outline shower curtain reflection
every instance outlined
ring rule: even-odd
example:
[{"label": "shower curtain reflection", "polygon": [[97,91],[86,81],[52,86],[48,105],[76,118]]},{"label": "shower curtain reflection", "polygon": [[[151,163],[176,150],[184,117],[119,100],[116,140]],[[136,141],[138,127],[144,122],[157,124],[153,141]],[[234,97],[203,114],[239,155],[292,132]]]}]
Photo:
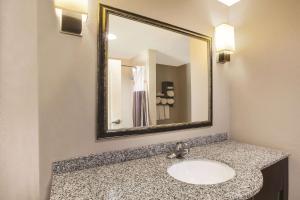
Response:
[{"label": "shower curtain reflection", "polygon": [[134,68],[133,69],[134,86],[133,99],[133,126],[136,127],[149,126],[151,123],[149,111],[149,97],[148,88],[148,82],[146,77],[145,68],[142,66],[138,66]]}]

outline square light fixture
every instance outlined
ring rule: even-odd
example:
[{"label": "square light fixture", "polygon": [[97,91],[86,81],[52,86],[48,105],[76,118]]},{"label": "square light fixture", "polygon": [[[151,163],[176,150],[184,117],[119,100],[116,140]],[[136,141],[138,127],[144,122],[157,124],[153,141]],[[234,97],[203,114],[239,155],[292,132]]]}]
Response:
[{"label": "square light fixture", "polygon": [[221,24],[215,28],[215,41],[217,53],[219,54],[218,58],[218,62],[221,63],[229,62],[230,60],[230,54],[232,54],[235,50],[235,32],[234,27],[227,24]]},{"label": "square light fixture", "polygon": [[63,33],[70,34],[78,36],[82,36],[82,29],[83,23],[87,20],[88,8],[88,0],[54,0],[55,4],[56,13],[59,19],[60,31]]},{"label": "square light fixture", "polygon": [[220,2],[228,6],[231,6],[235,4],[241,0],[217,0]]}]

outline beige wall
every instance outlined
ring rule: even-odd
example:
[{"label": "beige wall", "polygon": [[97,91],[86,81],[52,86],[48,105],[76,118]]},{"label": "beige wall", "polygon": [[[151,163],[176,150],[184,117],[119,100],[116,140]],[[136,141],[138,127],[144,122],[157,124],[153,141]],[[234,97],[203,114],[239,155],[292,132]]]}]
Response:
[{"label": "beige wall", "polygon": [[300,200],[300,192],[299,188],[300,182],[299,176],[300,172],[300,142],[299,138],[300,134],[299,124],[300,118],[300,67],[299,56],[300,42],[299,38],[300,34],[300,0],[244,0],[232,8],[230,16],[230,21],[236,28],[236,39],[237,51],[233,57],[229,67],[231,84],[230,85],[231,119],[231,133],[233,138],[245,142],[281,149],[291,153],[290,162],[290,200]]},{"label": "beige wall", "polygon": [[36,44],[37,31],[36,0],[18,1],[20,0],[8,0],[10,1],[1,0],[0,3],[0,200],[31,200],[38,199],[39,182],[38,127],[38,112],[37,107],[38,103],[37,66],[37,42]]},{"label": "beige wall", "polygon": [[156,111],[156,67],[156,50],[149,49],[145,52],[147,52],[146,69],[146,78],[148,85],[147,83],[148,88],[149,108],[150,121],[150,125],[156,125]]},{"label": "beige wall", "polygon": [[209,75],[209,66],[208,47],[208,43],[204,41],[193,38],[190,41],[189,49],[190,51],[190,62],[188,71],[191,75],[188,75],[190,83],[190,92],[191,117],[191,121],[209,121],[209,86],[210,88],[209,79],[208,73]]},{"label": "beige wall", "polygon": [[[57,22],[51,0],[38,1],[38,32],[39,84],[40,144],[40,162],[41,174],[40,178],[42,198],[45,198],[49,186],[51,173],[51,163],[55,161],[88,154],[149,144],[198,136],[204,134],[220,132],[227,132],[229,123],[227,84],[223,68],[218,65],[214,65],[214,127],[158,134],[95,142],[95,136],[96,74],[97,56],[97,0],[89,0],[89,16],[83,39],[58,33]],[[195,31],[213,36],[214,26],[227,20],[227,8],[216,1],[206,0],[121,0],[104,0],[103,3],[144,15]]]},{"label": "beige wall", "polygon": [[121,110],[122,114],[121,123],[123,127],[127,128],[129,127],[133,127],[133,118],[132,114],[133,108],[133,89],[134,85],[133,74],[133,68],[129,67],[122,67],[121,71],[122,75],[122,87],[121,91],[122,95],[122,108],[121,106],[122,112]]}]

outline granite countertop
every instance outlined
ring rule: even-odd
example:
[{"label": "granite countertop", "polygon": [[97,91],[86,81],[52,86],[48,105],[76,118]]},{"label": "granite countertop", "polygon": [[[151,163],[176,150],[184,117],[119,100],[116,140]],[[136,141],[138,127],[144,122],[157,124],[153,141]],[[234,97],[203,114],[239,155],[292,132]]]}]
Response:
[{"label": "granite countertop", "polygon": [[185,160],[204,159],[216,160],[227,164],[236,170],[236,176],[232,179],[224,183],[213,185],[194,185],[181,182],[168,175],[167,168],[176,163],[184,161],[176,159],[172,160],[166,159],[166,154],[158,155],[146,158],[133,160],[109,165],[105,165],[93,168],[53,175],[50,200],[75,200],[84,200],[88,199],[93,200],[155,200],[172,200],[176,199],[185,200],[245,200],[250,198],[260,191],[263,185],[263,178],[261,170],[287,157],[286,153],[276,150],[240,143],[228,140],[221,142],[192,148],[190,154],[186,156]]}]

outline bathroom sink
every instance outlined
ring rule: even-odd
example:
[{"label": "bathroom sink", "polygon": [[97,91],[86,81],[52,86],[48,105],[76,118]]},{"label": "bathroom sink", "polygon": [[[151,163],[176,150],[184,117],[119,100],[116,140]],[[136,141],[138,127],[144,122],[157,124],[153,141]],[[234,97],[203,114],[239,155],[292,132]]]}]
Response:
[{"label": "bathroom sink", "polygon": [[209,185],[221,183],[225,182],[231,179],[235,176],[235,172],[232,168],[227,165],[220,162],[209,160],[193,160],[191,161],[185,161],[175,164],[168,168],[168,174],[174,178],[180,181],[191,184],[204,185]]}]

